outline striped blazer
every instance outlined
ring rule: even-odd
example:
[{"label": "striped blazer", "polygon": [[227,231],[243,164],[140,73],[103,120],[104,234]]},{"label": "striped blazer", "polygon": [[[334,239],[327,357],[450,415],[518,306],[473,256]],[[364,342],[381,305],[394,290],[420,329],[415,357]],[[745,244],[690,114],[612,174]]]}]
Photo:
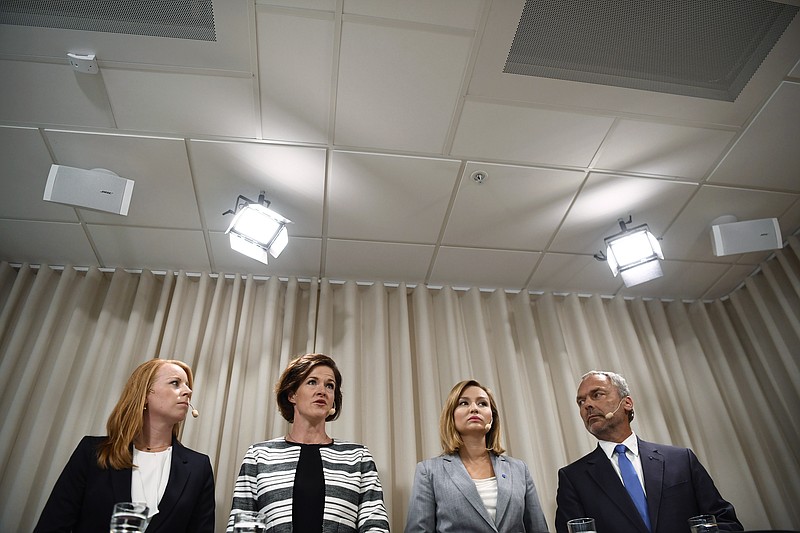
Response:
[{"label": "striped blazer", "polygon": [[[389,532],[388,518],[383,500],[383,493],[375,464],[370,452],[364,445],[335,440],[330,446],[321,446],[320,451],[325,482],[325,504],[323,516],[323,533],[336,533]],[[295,471],[299,460],[301,447],[280,437],[272,440],[251,445],[245,455],[234,488],[231,516],[228,523],[227,532],[233,532],[233,513],[244,510],[261,512],[267,517],[267,533],[292,532],[292,501]]]}]

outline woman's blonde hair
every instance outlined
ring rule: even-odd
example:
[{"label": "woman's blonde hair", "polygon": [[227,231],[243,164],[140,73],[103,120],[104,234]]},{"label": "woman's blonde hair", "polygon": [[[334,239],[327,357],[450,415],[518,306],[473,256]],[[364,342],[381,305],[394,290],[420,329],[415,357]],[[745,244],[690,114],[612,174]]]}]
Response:
[{"label": "woman's blonde hair", "polygon": [[[173,364],[178,366],[186,372],[188,388],[193,388],[193,377],[191,369],[186,363],[176,360],[154,358],[138,366],[132,373],[124,387],[122,393],[107,422],[107,440],[99,446],[97,462],[100,468],[126,469],[133,467],[133,456],[131,446],[134,439],[143,431],[143,413],[147,400],[147,395],[152,387],[157,371],[166,364]],[[183,422],[182,420],[173,426],[172,435],[177,438]]]},{"label": "woman's blonde hair", "polygon": [[472,386],[476,386],[485,392],[489,400],[492,416],[492,426],[485,436],[486,448],[498,455],[506,452],[501,443],[501,420],[494,397],[490,389],[482,385],[476,380],[471,379],[459,382],[453,387],[448,396],[440,417],[440,440],[444,454],[454,454],[465,444],[455,426],[454,413],[460,399],[465,389]]}]

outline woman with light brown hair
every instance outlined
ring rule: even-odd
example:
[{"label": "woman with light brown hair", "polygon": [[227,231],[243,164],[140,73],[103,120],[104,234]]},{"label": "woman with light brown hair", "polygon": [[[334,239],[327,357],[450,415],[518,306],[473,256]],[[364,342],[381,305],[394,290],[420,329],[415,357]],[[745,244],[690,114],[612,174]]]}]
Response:
[{"label": "woman with light brown hair", "polygon": [[108,531],[114,504],[119,502],[146,501],[150,510],[147,532],[213,533],[215,504],[213,475],[209,457],[182,446],[177,437],[191,405],[193,378],[191,368],[181,361],[155,358],[139,365],[129,378],[117,403],[107,421],[107,435],[102,437],[84,436],[57,480],[33,533],[56,532],[87,532]]},{"label": "woman with light brown hair", "polygon": [[424,532],[429,533],[449,531],[546,533],[548,529],[533,480],[525,463],[506,455],[501,443],[501,419],[492,391],[475,380],[465,380],[456,384],[449,393],[440,417],[440,439],[443,451],[442,455],[417,463],[405,528],[406,533]]}]

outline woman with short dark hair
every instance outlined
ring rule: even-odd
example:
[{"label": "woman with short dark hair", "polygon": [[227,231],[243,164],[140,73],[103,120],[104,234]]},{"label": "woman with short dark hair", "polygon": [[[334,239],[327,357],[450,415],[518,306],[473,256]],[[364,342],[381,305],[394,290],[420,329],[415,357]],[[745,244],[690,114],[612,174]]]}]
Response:
[{"label": "woman with short dark hair", "polygon": [[281,415],[293,425],[286,435],[250,446],[245,455],[235,484],[231,515],[227,530],[232,533],[234,515],[241,511],[258,511],[265,519],[268,533],[296,531],[388,532],[389,528],[382,490],[376,467],[370,452],[364,445],[335,440],[326,434],[325,423],[339,417],[342,404],[342,377],[334,361],[327,355],[315,353],[302,355],[290,362],[275,387],[277,405]]}]

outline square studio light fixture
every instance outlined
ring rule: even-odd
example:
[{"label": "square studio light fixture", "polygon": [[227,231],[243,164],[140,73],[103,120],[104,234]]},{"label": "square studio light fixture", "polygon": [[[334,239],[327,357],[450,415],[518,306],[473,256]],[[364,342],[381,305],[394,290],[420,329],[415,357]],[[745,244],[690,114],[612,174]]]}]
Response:
[{"label": "square studio light fixture", "polygon": [[664,258],[658,239],[650,232],[647,223],[633,228],[626,227],[631,221],[630,217],[627,222],[623,220],[618,221],[621,229],[619,233],[605,238],[606,252],[595,254],[595,259],[607,261],[614,276],[620,275],[626,287],[631,287],[663,276],[660,260]]},{"label": "square studio light fixture", "polygon": [[231,248],[236,251],[263,263],[267,265],[270,254],[274,259],[278,257],[288,244],[288,232],[286,227],[291,221],[269,208],[270,202],[265,200],[265,192],[261,191],[256,202],[241,195],[237,198],[235,210],[227,210],[224,214],[234,214],[234,218],[226,231],[229,235]]}]

